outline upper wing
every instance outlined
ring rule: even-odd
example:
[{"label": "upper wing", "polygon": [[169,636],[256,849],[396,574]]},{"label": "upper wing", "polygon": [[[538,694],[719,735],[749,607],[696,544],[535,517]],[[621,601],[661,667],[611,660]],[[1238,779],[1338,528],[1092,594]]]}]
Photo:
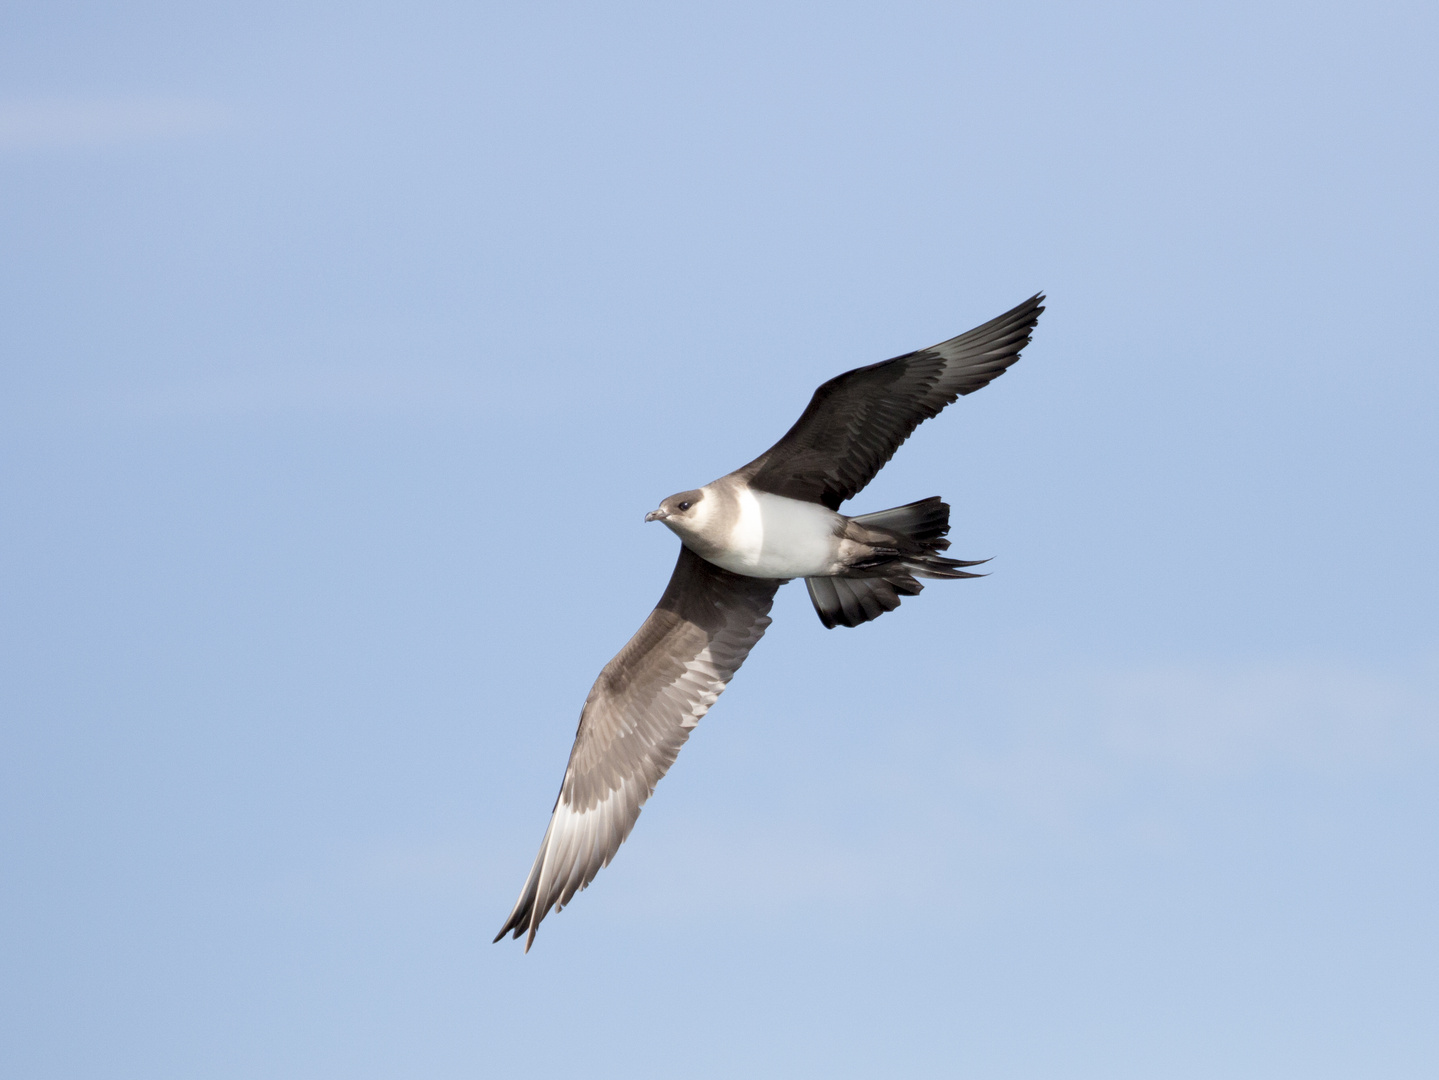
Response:
[{"label": "upper wing", "polygon": [[759,458],[740,471],[752,487],[793,498],[821,502],[834,510],[864,487],[922,421],[934,416],[958,397],[987,385],[1018,359],[1043,308],[1043,294],[1038,294],[993,320],[938,345],[845,373],[819,386],[804,413],[784,437]]},{"label": "upper wing", "polygon": [[601,672],[583,707],[577,735],[548,829],[520,897],[495,942],[512,930],[515,938],[527,932],[526,952],[544,915],[563,906],[610,861],[636,821],[641,808],[691,732],[722,691],[770,623],[768,612],[781,581],[743,577],[719,568],[683,547],[675,571],[657,607],[631,640]]}]

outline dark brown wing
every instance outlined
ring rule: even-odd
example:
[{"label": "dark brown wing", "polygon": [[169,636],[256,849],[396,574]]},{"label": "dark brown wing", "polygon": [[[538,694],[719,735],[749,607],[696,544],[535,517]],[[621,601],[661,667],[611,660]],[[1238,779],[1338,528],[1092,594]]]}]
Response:
[{"label": "dark brown wing", "polygon": [[834,510],[865,487],[921,422],[934,416],[958,397],[985,386],[1019,358],[1042,311],[1043,294],[1038,294],[997,318],[938,345],[845,373],[820,386],[803,414],[786,435],[761,457],[740,471],[754,488],[802,500],[820,502]]},{"label": "dark brown wing", "polygon": [[768,612],[781,581],[742,577],[705,561],[683,547],[675,571],[657,607],[631,640],[602,671],[584,704],[574,745],[548,829],[521,895],[496,941],[512,930],[515,938],[527,933],[527,951],[543,918],[551,909],[559,910],[609,862],[634,825],[642,807],[700,719],[713,704],[770,623]]}]

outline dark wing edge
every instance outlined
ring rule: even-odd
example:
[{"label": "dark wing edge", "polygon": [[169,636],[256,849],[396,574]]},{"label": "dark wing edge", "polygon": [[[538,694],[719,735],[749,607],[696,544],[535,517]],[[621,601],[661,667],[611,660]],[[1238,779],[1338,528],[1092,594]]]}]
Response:
[{"label": "dark wing edge", "polygon": [[751,486],[775,494],[822,503],[835,510],[867,485],[921,422],[938,414],[948,404],[987,385],[1019,359],[1044,308],[1044,294],[1038,293],[1002,315],[937,345],[844,373],[820,386],[794,426],[766,453],[739,471]]},{"label": "dark wing edge", "polygon": [[707,562],[684,547],[662,599],[637,633],[601,672],[584,705],[565,776],[536,859],[512,912],[494,940],[527,934],[526,951],[531,947],[539,924],[551,910],[559,911],[610,862],[637,820],[640,810],[701,718],[715,702],[770,623],[768,613],[781,580],[742,577]]}]

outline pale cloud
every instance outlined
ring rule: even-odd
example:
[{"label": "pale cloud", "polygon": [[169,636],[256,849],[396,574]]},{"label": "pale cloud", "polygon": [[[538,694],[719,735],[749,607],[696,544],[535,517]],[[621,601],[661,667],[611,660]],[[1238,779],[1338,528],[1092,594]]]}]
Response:
[{"label": "pale cloud", "polygon": [[1329,771],[1383,764],[1423,748],[1434,749],[1439,728],[1439,665],[1430,662],[1389,670],[1339,664],[1301,663],[1223,667],[1179,666],[1133,672],[1100,681],[1088,706],[1101,725],[1104,748],[1120,761],[1180,770],[1195,775],[1229,774],[1270,766]]},{"label": "pale cloud", "polygon": [[1078,804],[1133,782],[1175,779],[1197,787],[1268,769],[1329,776],[1391,766],[1439,749],[1439,657],[1429,656],[1386,667],[1337,662],[1179,663],[1130,669],[1078,667],[1056,670],[1032,682],[994,722],[1010,734],[998,749],[959,751],[961,783],[1044,816],[1065,816]]},{"label": "pale cloud", "polygon": [[[1010,732],[1001,746],[948,745],[942,756],[954,764],[946,779],[927,769],[922,785],[843,784],[847,799],[883,801],[888,821],[908,820],[907,829],[854,830],[851,804],[834,820],[830,790],[814,801],[815,813],[728,819],[711,805],[690,816],[645,812],[637,836],[581,902],[587,910],[647,925],[697,917],[786,918],[839,910],[856,917],[886,917],[938,902],[957,918],[979,917],[1013,901],[1032,882],[1034,866],[1105,852],[1182,853],[1195,826],[1175,807],[1215,805],[1228,799],[1236,776],[1304,775],[1321,787],[1433,759],[1439,751],[1439,655],[1387,667],[1335,662],[1193,663],[1126,669],[1056,668],[992,719]],[[380,843],[345,853],[275,888],[272,900],[287,906],[330,906],[349,898],[407,893],[471,905],[483,896],[487,917],[502,917],[529,864],[531,832],[523,831],[496,848],[491,838]]]},{"label": "pale cloud", "polygon": [[[484,858],[479,843],[426,837],[404,842],[391,838],[368,845],[338,849],[307,866],[262,884],[256,898],[263,907],[298,911],[332,910],[350,898],[400,895],[461,902],[488,889],[501,891],[500,868]],[[506,864],[505,887],[514,870]]]},{"label": "pale cloud", "polygon": [[[823,905],[887,909],[943,894],[959,910],[978,910],[1006,900],[1006,882],[1029,860],[1100,851],[1180,852],[1193,828],[1180,808],[1228,801],[1236,778],[1302,777],[1311,788],[1373,778],[1439,756],[1439,655],[1385,667],[1341,662],[1199,663],[1129,668],[1058,667],[1000,706],[989,720],[1007,733],[1000,746],[936,741],[935,752],[953,764],[948,776],[905,788],[885,787],[883,801],[913,821],[912,832],[854,835],[829,825],[825,816],[720,829],[711,822],[649,829],[644,850],[625,853],[645,870],[613,885],[618,907],[640,905],[647,917],[708,906],[729,911],[795,911]],[[865,790],[852,779],[844,788],[853,794]]]},{"label": "pale cloud", "polygon": [[492,408],[494,395],[473,370],[457,366],[432,365],[407,369],[336,364],[216,371],[163,384],[114,389],[82,398],[63,398],[56,395],[12,399],[0,412],[7,425],[48,427],[78,422],[142,423],[212,419],[243,419],[295,415],[367,416],[477,414]]},{"label": "pale cloud", "polygon": [[405,369],[343,365],[245,371],[195,381],[122,392],[91,407],[121,417],[141,419],[266,416],[298,413],[321,414],[378,414],[470,411],[488,404],[488,396],[476,383],[475,374],[461,369],[430,366]]},{"label": "pale cloud", "polygon": [[212,102],[171,98],[56,98],[0,100],[0,152],[101,148],[199,134],[219,128],[226,119],[224,111]]}]

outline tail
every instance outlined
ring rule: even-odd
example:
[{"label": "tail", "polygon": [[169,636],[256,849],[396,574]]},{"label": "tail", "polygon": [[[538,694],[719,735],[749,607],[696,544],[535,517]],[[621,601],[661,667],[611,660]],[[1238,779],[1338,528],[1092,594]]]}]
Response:
[{"label": "tail", "polygon": [[874,546],[874,554],[852,565],[853,575],[806,578],[806,585],[819,618],[826,627],[858,626],[900,606],[900,595],[915,596],[923,590],[918,577],[951,579],[979,577],[962,569],[988,560],[966,561],[945,558],[937,553],[948,549],[949,506],[936,496],[910,504],[849,519],[856,537]]}]

